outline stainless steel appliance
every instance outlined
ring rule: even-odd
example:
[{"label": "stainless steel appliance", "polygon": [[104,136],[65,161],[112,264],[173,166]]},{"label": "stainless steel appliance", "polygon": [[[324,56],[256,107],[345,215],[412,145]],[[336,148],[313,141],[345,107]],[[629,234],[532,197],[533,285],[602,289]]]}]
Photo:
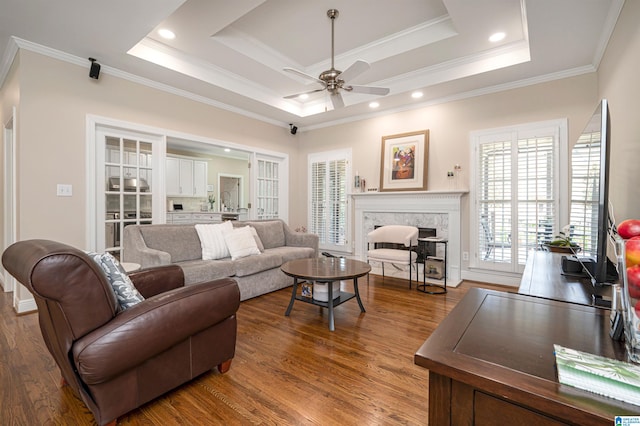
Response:
[{"label": "stainless steel appliance", "polygon": [[140,219],[138,222],[138,213],[135,211],[125,211],[121,217],[120,212],[107,212],[106,217],[107,220],[112,220],[115,222],[107,222],[105,229],[105,243],[107,247],[121,247],[121,230],[128,225],[139,223],[140,224],[151,224],[152,213],[146,211],[139,214]]},{"label": "stainless steel appliance", "polygon": [[125,178],[121,180],[120,177],[110,177],[108,180],[108,191],[120,191],[121,185],[122,184],[124,185],[123,190],[126,192],[135,192],[138,188],[140,192],[149,192],[149,187],[148,183],[145,179],[129,178]]},{"label": "stainless steel appliance", "polygon": [[[107,222],[105,225],[105,244],[107,248],[112,247],[116,247],[119,240],[118,236],[117,236],[119,228],[119,223],[115,222]],[[119,213],[111,212],[107,212],[106,216],[106,220],[115,220],[119,218]]]}]

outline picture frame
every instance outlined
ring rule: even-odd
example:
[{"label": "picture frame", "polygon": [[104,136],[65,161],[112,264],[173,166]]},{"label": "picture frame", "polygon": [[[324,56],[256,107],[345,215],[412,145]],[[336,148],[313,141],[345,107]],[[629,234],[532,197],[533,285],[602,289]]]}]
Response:
[{"label": "picture frame", "polygon": [[381,153],[380,182],[379,191],[416,191],[427,190],[427,178],[429,135],[429,130],[418,131],[386,136],[382,136]]}]

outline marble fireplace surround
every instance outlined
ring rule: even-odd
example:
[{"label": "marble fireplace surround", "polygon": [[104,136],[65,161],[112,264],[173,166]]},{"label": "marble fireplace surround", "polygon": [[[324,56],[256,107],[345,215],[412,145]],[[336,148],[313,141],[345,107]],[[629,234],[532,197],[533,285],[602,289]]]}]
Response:
[{"label": "marble fireplace surround", "polygon": [[[366,262],[367,242],[366,238],[368,233],[373,230],[375,225],[410,225],[420,227],[436,228],[436,236],[448,239],[447,260],[447,286],[458,286],[461,281],[461,199],[468,191],[408,191],[406,192],[368,192],[351,194],[354,202],[355,244],[355,258]],[[408,270],[398,270],[388,265],[385,269],[385,275],[396,276],[408,279]],[[372,273],[381,274],[380,266],[372,263]],[[442,257],[443,245],[437,244],[437,255]],[[422,268],[418,276],[422,279]]]}]

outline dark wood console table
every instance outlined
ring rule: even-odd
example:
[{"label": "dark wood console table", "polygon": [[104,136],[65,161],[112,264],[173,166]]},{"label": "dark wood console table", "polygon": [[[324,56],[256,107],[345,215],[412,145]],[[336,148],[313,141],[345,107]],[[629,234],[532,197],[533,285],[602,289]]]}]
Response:
[{"label": "dark wood console table", "polygon": [[452,425],[612,425],[615,415],[639,415],[640,406],[631,405],[585,391],[559,384],[555,370],[554,343],[567,347],[618,359],[625,358],[624,344],[610,339],[608,333],[609,310],[594,307],[517,294],[472,288],[419,349],[413,358],[416,364],[429,369],[429,426]]},{"label": "dark wood console table", "polygon": [[518,293],[557,300],[593,306],[592,293],[610,300],[611,292],[611,286],[605,286],[594,288],[588,279],[572,277],[562,274],[561,264],[562,254],[543,251],[532,251],[528,257]]}]

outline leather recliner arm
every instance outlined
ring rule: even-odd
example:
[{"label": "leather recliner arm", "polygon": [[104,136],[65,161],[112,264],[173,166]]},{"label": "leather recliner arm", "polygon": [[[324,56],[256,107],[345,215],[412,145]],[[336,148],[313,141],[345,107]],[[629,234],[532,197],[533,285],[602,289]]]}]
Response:
[{"label": "leather recliner arm", "polygon": [[138,271],[128,274],[133,283],[136,288],[142,295],[145,299],[171,290],[177,288],[184,286],[184,275],[182,269],[177,265],[166,265],[168,266],[156,267]]},{"label": "leather recliner arm", "polygon": [[145,300],[121,313],[106,325],[82,337],[75,342],[72,350],[74,363],[81,378],[86,384],[99,384],[135,367],[150,358],[191,336],[234,315],[239,307],[240,296],[237,284],[233,279],[225,278],[209,282],[178,288]]}]

